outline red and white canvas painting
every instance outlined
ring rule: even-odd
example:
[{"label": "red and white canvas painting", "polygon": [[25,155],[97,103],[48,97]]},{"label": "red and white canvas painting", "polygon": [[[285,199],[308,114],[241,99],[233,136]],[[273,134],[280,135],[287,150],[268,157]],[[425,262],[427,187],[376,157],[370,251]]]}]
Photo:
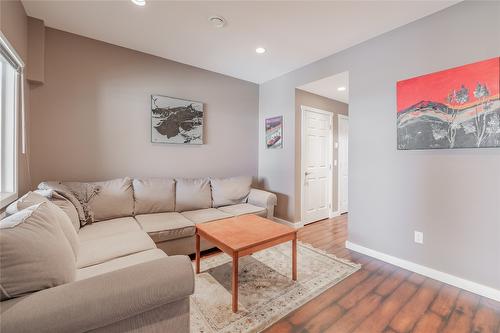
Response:
[{"label": "red and white canvas painting", "polygon": [[478,148],[489,147],[500,147],[500,105],[499,92],[500,70],[500,57],[486,60],[417,77],[397,82],[397,139],[398,149]]}]

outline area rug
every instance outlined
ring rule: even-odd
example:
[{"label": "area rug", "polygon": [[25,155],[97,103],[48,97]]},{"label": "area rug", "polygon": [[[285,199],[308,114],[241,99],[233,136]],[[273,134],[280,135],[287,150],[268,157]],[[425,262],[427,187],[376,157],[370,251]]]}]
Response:
[{"label": "area rug", "polygon": [[305,244],[299,242],[297,249],[298,279],[295,283],[291,279],[291,242],[285,243],[240,259],[239,264],[239,306],[238,313],[233,313],[231,309],[231,257],[223,253],[201,259],[201,273],[196,275],[195,286],[195,292],[191,297],[191,332],[213,333],[218,332],[258,332],[269,326],[313,298],[358,270],[361,266],[334,256]]}]

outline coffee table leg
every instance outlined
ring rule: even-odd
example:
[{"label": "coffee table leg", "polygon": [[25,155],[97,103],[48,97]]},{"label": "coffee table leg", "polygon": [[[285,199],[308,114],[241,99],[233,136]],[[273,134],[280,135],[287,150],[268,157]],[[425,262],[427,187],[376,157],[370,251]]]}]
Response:
[{"label": "coffee table leg", "polygon": [[235,314],[238,310],[238,263],[239,259],[237,253],[233,253],[232,270],[232,310]]},{"label": "coffee table leg", "polygon": [[199,274],[200,272],[200,236],[197,232],[196,234],[196,274]]},{"label": "coffee table leg", "polygon": [[296,281],[297,279],[297,239],[296,234],[294,238],[292,241],[292,280]]}]

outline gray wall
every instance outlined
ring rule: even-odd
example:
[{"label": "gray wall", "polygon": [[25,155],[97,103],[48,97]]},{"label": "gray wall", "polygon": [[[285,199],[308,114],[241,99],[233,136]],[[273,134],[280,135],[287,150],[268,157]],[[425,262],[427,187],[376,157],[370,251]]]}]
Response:
[{"label": "gray wall", "polygon": [[[396,151],[396,81],[497,56],[500,51],[500,2],[464,2],[339,53],[260,85],[259,176],[267,188],[281,193],[286,199],[281,201],[277,211],[284,218],[297,221],[294,204],[295,188],[294,177],[295,151],[292,140],[287,140],[286,133],[295,133],[295,88],[303,84],[345,71],[349,71],[350,92],[349,115],[350,119],[349,156],[349,240],[360,245],[495,288],[500,288],[500,148],[484,149]],[[285,134],[284,150],[277,152],[263,149],[263,119],[268,115],[284,114]],[[413,242],[413,230],[424,231],[424,245],[418,245]]]},{"label": "gray wall", "polygon": [[[35,187],[40,181],[50,179],[77,180],[101,180],[128,175],[137,177],[166,176],[188,177],[246,175],[257,176],[258,86],[248,82],[72,34],[47,28],[45,47],[45,84],[32,86],[31,97],[32,112],[31,145],[32,152],[31,161],[32,178]],[[205,114],[204,136],[206,144],[197,146],[154,144],[150,142],[150,94],[158,94],[204,102]]]},{"label": "gray wall", "polygon": [[[295,93],[295,157],[295,182],[297,185],[295,189],[295,215],[300,217],[301,211],[301,188],[300,184],[301,180],[301,122],[301,106],[303,105],[319,109],[333,113],[333,142],[338,142],[338,114],[348,115],[348,104],[321,96],[305,91],[296,88]],[[333,166],[332,173],[332,211],[336,211],[338,208],[338,171],[336,166]],[[338,160],[338,149],[333,149],[332,156],[332,160]]]}]

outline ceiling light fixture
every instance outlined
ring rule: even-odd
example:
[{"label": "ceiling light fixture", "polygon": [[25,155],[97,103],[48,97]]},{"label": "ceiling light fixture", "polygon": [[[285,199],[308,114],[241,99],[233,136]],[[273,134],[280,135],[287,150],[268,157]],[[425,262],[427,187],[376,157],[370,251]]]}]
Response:
[{"label": "ceiling light fixture", "polygon": [[261,54],[265,53],[266,51],[266,49],[262,47],[257,47],[255,51],[256,53]]},{"label": "ceiling light fixture", "polygon": [[345,91],[346,89],[346,87],[342,86],[340,87],[338,87],[337,90],[340,91]]},{"label": "ceiling light fixture", "polygon": [[138,6],[145,6],[146,2],[146,0],[131,0],[132,2],[133,3]]},{"label": "ceiling light fixture", "polygon": [[213,26],[217,28],[221,28],[225,26],[226,25],[226,21],[223,17],[219,16],[213,16],[208,18],[209,22],[212,23]]}]

